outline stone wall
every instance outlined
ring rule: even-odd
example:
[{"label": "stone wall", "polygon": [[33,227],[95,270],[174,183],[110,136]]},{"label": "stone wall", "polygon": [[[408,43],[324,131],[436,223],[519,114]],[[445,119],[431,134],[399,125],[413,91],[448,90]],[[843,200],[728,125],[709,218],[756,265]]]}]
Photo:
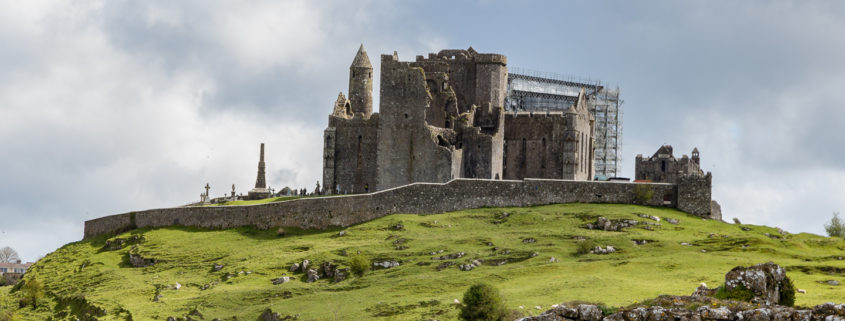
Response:
[{"label": "stone wall", "polygon": [[[710,193],[691,193],[695,189],[705,186],[700,184],[683,188],[685,199],[664,203],[664,195],[678,195],[679,185],[662,183],[641,183],[527,179],[523,181],[504,180],[457,179],[444,183],[417,183],[367,194],[298,199],[282,202],[244,206],[185,207],[147,210],[104,217],[85,222],[84,238],[114,234],[135,228],[177,226],[187,226],[218,229],[245,226],[253,226],[263,229],[281,226],[315,229],[354,225],[394,213],[429,214],[483,207],[514,207],[576,202],[632,204],[636,203],[634,188],[639,184],[649,184],[654,191],[654,196],[645,205],[658,206],[679,206],[706,216],[699,204],[706,201],[698,199]],[[706,202],[709,210],[709,197]]]},{"label": "stone wall", "polygon": [[[709,218],[721,220],[721,210],[717,211],[713,211],[714,204],[711,201],[712,176],[710,172],[703,176],[691,175],[686,175],[678,177],[678,209],[685,212],[692,214]],[[714,215],[711,218],[711,213]]]},{"label": "stone wall", "polygon": [[333,115],[329,115],[329,126],[324,133],[324,142],[323,187],[333,194],[366,193],[375,190],[376,182],[376,172],[379,114],[366,115],[359,113],[350,118]]}]

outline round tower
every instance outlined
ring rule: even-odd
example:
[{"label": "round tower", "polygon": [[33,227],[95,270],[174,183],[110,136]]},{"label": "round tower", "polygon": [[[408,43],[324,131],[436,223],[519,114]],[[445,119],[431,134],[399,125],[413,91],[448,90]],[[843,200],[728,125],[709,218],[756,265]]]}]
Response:
[{"label": "round tower", "polygon": [[349,88],[348,92],[352,111],[354,113],[362,113],[366,115],[372,115],[372,110],[373,68],[362,43],[350,67]]}]

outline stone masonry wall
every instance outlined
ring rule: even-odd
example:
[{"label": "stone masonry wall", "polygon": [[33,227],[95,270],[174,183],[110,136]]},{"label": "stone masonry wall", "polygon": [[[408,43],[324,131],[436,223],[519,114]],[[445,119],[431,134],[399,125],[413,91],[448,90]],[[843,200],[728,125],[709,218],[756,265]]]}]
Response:
[{"label": "stone masonry wall", "polygon": [[[632,204],[636,203],[634,188],[639,184],[648,184],[654,189],[654,197],[645,205],[664,206],[664,195],[677,195],[678,185],[662,183],[638,183],[529,179],[522,181],[504,180],[457,179],[444,183],[417,183],[367,194],[334,196],[317,198],[306,198],[282,202],[244,206],[185,207],[148,210],[102,217],[85,222],[84,238],[115,234],[134,228],[180,226],[221,229],[245,226],[253,226],[264,229],[280,226],[314,229],[353,225],[395,213],[429,214],[483,207],[510,207],[579,202],[586,203],[609,203]],[[682,201],[672,201],[669,206],[676,204],[690,210],[701,211],[697,204],[705,202],[689,195]],[[704,216],[710,213],[698,214]]]}]

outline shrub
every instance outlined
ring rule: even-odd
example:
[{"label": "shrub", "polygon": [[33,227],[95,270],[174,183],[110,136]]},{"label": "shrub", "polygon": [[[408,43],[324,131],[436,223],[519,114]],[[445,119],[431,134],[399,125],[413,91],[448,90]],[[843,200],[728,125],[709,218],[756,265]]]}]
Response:
[{"label": "shrub", "polygon": [[637,184],[635,187],[635,194],[636,200],[643,204],[644,204],[651,200],[654,194],[654,192],[651,185],[645,184]]},{"label": "shrub", "polygon": [[585,241],[580,241],[577,246],[576,253],[577,256],[588,254],[595,248],[595,244],[594,243],[590,241],[584,240]]},{"label": "shrub", "polygon": [[785,277],[785,278],[779,291],[779,295],[780,299],[778,303],[780,305],[787,306],[791,307],[794,306],[795,300],[795,296],[796,290],[793,283],[789,277]]},{"label": "shrub", "polygon": [[829,236],[834,237],[841,237],[845,238],[845,222],[838,217],[839,213],[834,211],[833,216],[830,222],[824,225],[824,227]]},{"label": "shrub", "polygon": [[352,272],[358,276],[362,276],[371,269],[371,264],[370,259],[366,256],[362,254],[354,254],[350,256],[349,265]]},{"label": "shrub", "polygon": [[460,319],[470,321],[494,321],[505,320],[508,314],[503,301],[499,294],[498,290],[491,286],[486,284],[481,283],[471,286],[465,293],[463,297],[463,302],[460,313]]},{"label": "shrub", "polygon": [[734,224],[740,225],[742,224],[740,220],[738,218],[734,217],[733,220]]},{"label": "shrub", "polygon": [[44,287],[42,282],[33,276],[26,282],[22,288],[23,295],[25,302],[31,304],[34,310],[37,307],[38,301],[44,297]]},{"label": "shrub", "polygon": [[719,287],[717,291],[714,295],[715,298],[725,300],[734,300],[739,301],[750,302],[754,297],[754,292],[747,288],[742,284],[740,284],[735,287],[729,291],[725,285]]}]

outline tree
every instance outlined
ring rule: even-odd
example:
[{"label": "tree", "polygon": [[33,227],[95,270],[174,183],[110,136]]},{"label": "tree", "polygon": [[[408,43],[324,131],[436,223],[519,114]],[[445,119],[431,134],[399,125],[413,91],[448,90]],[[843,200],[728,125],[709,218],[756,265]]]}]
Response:
[{"label": "tree", "polygon": [[833,217],[830,222],[824,225],[824,227],[829,236],[834,237],[840,237],[845,238],[845,222],[839,218],[839,212],[833,212]]},{"label": "tree", "polygon": [[22,289],[25,302],[32,305],[33,309],[35,309],[39,300],[43,298],[45,294],[43,283],[34,276],[26,280]]},{"label": "tree", "polygon": [[463,299],[463,304],[460,313],[460,319],[468,321],[496,321],[505,320],[507,316],[507,311],[504,303],[497,289],[487,284],[480,283],[472,286],[465,293]]},{"label": "tree", "polygon": [[14,263],[18,260],[20,260],[18,253],[13,249],[7,246],[6,247],[0,248],[0,263]]}]

